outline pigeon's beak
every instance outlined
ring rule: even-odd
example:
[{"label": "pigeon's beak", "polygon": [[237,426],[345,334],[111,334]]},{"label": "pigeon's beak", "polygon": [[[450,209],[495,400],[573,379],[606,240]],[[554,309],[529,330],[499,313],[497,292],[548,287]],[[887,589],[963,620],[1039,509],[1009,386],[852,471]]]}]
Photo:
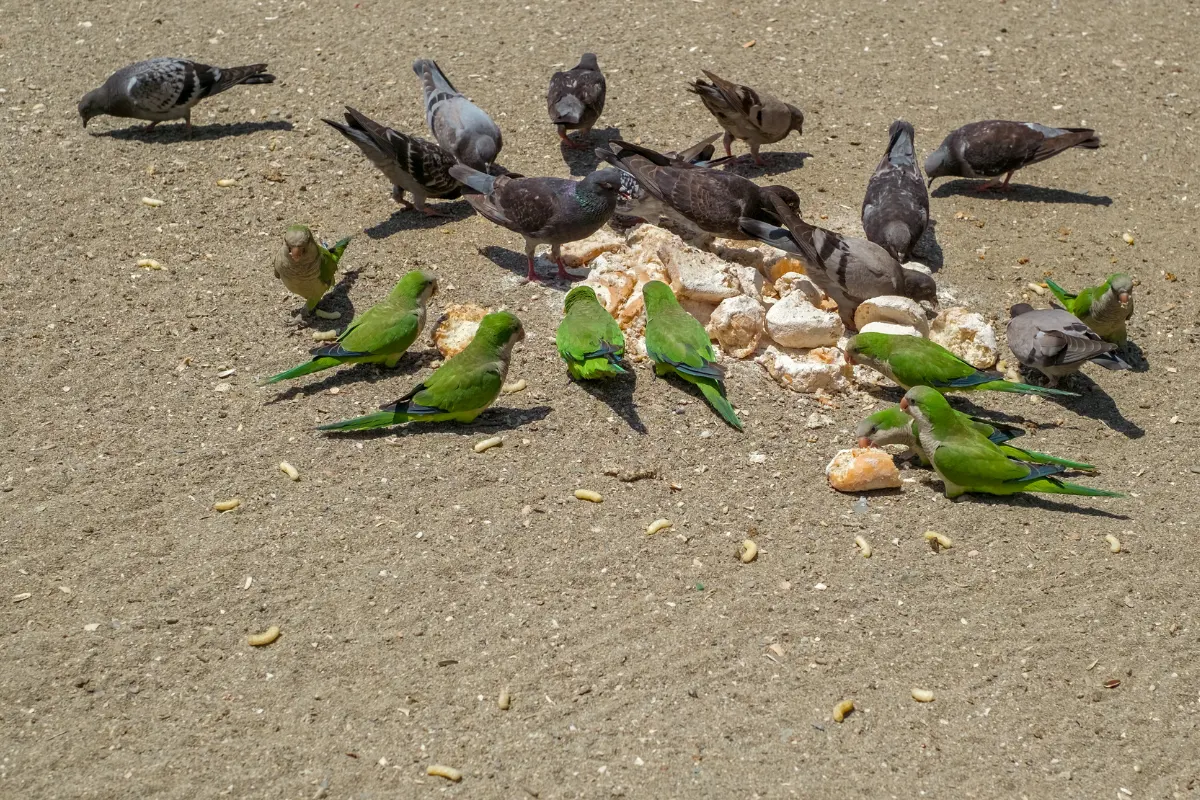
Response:
[{"label": "pigeon's beak", "polygon": [[289,247],[289,257],[294,261],[298,261],[302,258],[303,254],[303,247]]},{"label": "pigeon's beak", "polygon": [[870,447],[871,445],[870,439],[867,437],[860,437],[857,443],[859,448],[865,449]]},{"label": "pigeon's beak", "polygon": [[934,182],[935,178],[934,176],[931,176],[928,181],[927,184],[927,189],[932,187],[932,183]]},{"label": "pigeon's beak", "polygon": [[1130,297],[1129,293],[1123,292],[1118,295],[1119,302],[1122,304],[1125,304],[1129,302]]},{"label": "pigeon's beak", "polygon": [[86,128],[88,124],[90,118],[88,116],[84,115],[82,117],[81,115],[82,123],[82,128]]},{"label": "pigeon's beak", "polygon": [[906,411],[909,407],[910,403],[907,397],[903,397],[900,402],[899,405],[901,409]]}]

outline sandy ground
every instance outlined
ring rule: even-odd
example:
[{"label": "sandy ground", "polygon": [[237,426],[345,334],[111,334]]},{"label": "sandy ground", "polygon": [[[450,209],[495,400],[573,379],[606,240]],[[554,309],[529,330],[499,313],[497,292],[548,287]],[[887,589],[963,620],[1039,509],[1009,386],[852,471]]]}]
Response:
[{"label": "sandy ground", "polygon": [[[0,327],[7,357],[0,460],[0,631],[0,795],[7,797],[862,797],[1191,797],[1200,783],[1200,623],[1196,616],[1197,281],[1196,2],[1033,0],[819,3],[529,3],[483,11],[473,3],[65,3],[8,4],[0,37],[0,157],[5,165]],[[505,129],[504,165],[526,174],[582,174],[591,161],[561,156],[542,100],[550,72],[593,48],[610,78],[603,130],[669,149],[716,130],[684,83],[705,67],[776,93],[807,110],[806,132],[772,148],[771,167],[745,174],[795,187],[808,214],[853,231],[864,186],[895,116],[913,121],[922,155],[958,124],[991,116],[1098,128],[1106,147],[1069,153],[1019,174],[1008,197],[963,193],[964,182],[939,183],[932,200],[945,284],[996,317],[1043,275],[1077,287],[1118,269],[1137,276],[1136,373],[1086,369],[1081,399],[1060,405],[1007,396],[975,398],[981,407],[1050,425],[1029,444],[1099,464],[1095,485],[1127,491],[1127,500],[944,500],[928,475],[858,513],[825,483],[822,469],[875,398],[841,399],[831,427],[805,428],[816,402],[778,389],[754,363],[732,364],[729,393],[748,423],[739,436],[688,393],[639,369],[631,400],[645,434],[626,423],[630,398],[570,386],[552,348],[563,284],[524,286],[520,239],[451,203],[448,222],[397,213],[383,179],[320,120],[348,104],[404,130],[424,129],[411,59],[428,54]],[[332,306],[347,315],[380,299],[406,269],[434,268],[445,286],[435,305],[476,301],[516,309],[529,332],[510,373],[529,382],[472,428],[323,439],[311,428],[400,396],[428,369],[427,340],[394,373],[350,368],[275,392],[253,381],[304,359],[311,326],[268,268],[269,253],[290,221],[305,221],[329,239],[356,232]],[[267,60],[278,84],[238,88],[199,106],[192,139],[170,123],[149,134],[107,117],[81,130],[74,104],[117,66],[155,55],[182,55],[225,66]],[[935,555],[920,538],[931,527],[954,537],[954,548]],[[272,647],[248,648],[245,637],[275,624],[284,634]],[[762,547],[758,562],[743,566],[733,552],[748,534]],[[463,770],[459,785],[424,774],[431,762]],[[477,456],[470,444],[497,432],[506,445]],[[859,708],[840,726],[829,717],[843,697]],[[676,530],[647,538],[646,524],[669,516]],[[572,499],[579,486],[605,494],[599,506]],[[237,496],[241,509],[217,515],[212,502]],[[855,554],[856,534],[875,544],[870,561]],[[276,468],[285,458],[303,474],[292,484]],[[657,477],[631,482],[609,475],[648,469]],[[932,705],[909,699],[913,686],[935,691]],[[165,271],[137,269],[140,257],[158,259]]]}]

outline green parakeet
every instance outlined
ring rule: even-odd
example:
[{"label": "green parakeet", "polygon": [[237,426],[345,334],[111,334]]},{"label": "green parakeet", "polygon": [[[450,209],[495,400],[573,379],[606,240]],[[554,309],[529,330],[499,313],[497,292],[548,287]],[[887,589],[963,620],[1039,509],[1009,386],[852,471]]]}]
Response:
[{"label": "green parakeet", "polygon": [[1133,314],[1133,282],[1129,275],[1121,273],[1112,273],[1101,286],[1087,288],[1076,294],[1069,293],[1053,281],[1047,279],[1046,284],[1064,308],[1108,342],[1123,343],[1127,337],[1126,322]]},{"label": "green parakeet", "polygon": [[437,291],[437,279],[430,272],[412,271],[401,278],[385,300],[354,319],[332,344],[312,350],[313,360],[266,379],[262,384],[269,384],[310,374],[344,364],[363,363],[380,363],[389,368],[395,367],[402,356],[418,337],[425,326],[427,302]]},{"label": "green parakeet", "polygon": [[[916,455],[922,465],[929,466],[929,459],[917,440],[914,420],[898,406],[894,405],[873,414],[861,422],[856,431],[859,447],[880,446],[891,444],[908,446]],[[951,408],[952,413],[962,422],[980,433],[998,446],[1008,457],[1034,463],[1059,464],[1067,468],[1088,471],[1095,470],[1093,465],[1061,458],[1036,451],[1026,450],[1007,443],[1025,433],[1023,429],[998,422],[975,418]]]},{"label": "green parakeet", "polygon": [[646,313],[645,342],[647,353],[654,362],[656,375],[674,374],[698,387],[706,399],[729,424],[740,431],[744,426],[725,396],[724,371],[716,361],[716,356],[704,327],[680,306],[670,287],[661,281],[650,281],[643,286],[643,296]]},{"label": "green parakeet", "polygon": [[848,363],[870,366],[907,390],[915,386],[929,386],[943,392],[985,390],[1065,396],[1080,396],[1076,393],[1007,381],[997,372],[979,370],[933,341],[919,337],[878,333],[866,333],[853,336],[846,345],[845,353]]},{"label": "green parakeet", "polygon": [[1055,476],[1066,469],[1062,464],[1031,464],[1008,457],[1001,448],[953,412],[946,399],[936,390],[926,386],[917,386],[908,390],[899,406],[915,421],[918,441],[944,485],[945,497],[954,498],[966,492],[1006,495],[1022,492],[1117,497],[1124,495],[1066,482]]},{"label": "green parakeet", "polygon": [[283,247],[276,250],[273,260],[274,273],[291,292],[305,298],[307,310],[313,311],[326,292],[333,286],[339,261],[349,241],[349,237],[341,240],[328,249],[317,242],[310,230],[305,225],[292,225],[285,230]]},{"label": "green parakeet", "polygon": [[486,315],[481,322],[475,336],[463,351],[449,359],[423,382],[398,400],[380,407],[381,412],[320,426],[318,430],[335,431],[367,430],[410,422],[472,421],[497,398],[506,377],[514,344],[524,338],[524,331],[518,317],[503,311]]},{"label": "green parakeet", "polygon": [[591,287],[580,285],[571,289],[564,299],[564,317],[557,329],[556,342],[559,355],[566,362],[569,375],[575,380],[595,379],[627,373],[621,364],[625,343],[622,331],[614,319],[598,301],[595,292]]}]

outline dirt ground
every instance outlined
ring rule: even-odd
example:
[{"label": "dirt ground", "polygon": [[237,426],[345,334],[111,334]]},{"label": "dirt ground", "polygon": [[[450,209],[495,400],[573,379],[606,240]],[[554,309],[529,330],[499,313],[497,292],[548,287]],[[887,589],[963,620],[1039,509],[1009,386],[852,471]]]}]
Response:
[{"label": "dirt ground", "polygon": [[[47,3],[6,4],[0,39],[0,157],[5,165],[0,306],[9,398],[0,414],[0,631],[0,796],[16,798],[775,797],[1192,797],[1200,792],[1200,621],[1196,617],[1197,365],[1197,271],[1196,0],[784,3],[476,3],[286,2]],[[942,180],[932,193],[942,284],[1000,320],[1031,279],[1081,286],[1121,269],[1140,280],[1131,332],[1138,371],[1085,370],[1078,401],[1036,404],[1017,396],[974,397],[980,407],[1047,425],[1028,444],[1099,465],[1089,484],[1129,492],[1125,500],[945,500],[926,473],[857,514],[822,472],[860,418],[888,398],[844,396],[833,411],[776,387],[752,361],[731,364],[728,391],[748,423],[738,435],[692,395],[639,367],[631,398],[570,385],[552,347],[564,284],[524,285],[520,239],[451,202],[447,221],[396,212],[383,177],[321,121],[349,104],[404,131],[425,130],[412,58],[431,55],[504,129],[503,165],[526,174],[584,174],[593,160],[561,154],[543,104],[548,75],[595,50],[610,82],[599,139],[618,135],[669,150],[717,130],[685,83],[705,68],[775,93],[807,111],[805,134],[767,148],[770,167],[742,172],[796,188],[807,216],[850,231],[892,119],[912,120],[922,156],[962,122],[997,117],[1097,128],[1106,147],[1069,153],[1017,174],[1018,191],[999,198]],[[284,226],[302,220],[329,239],[356,232],[332,306],[347,316],[376,302],[407,269],[436,269],[444,285],[434,307],[469,301],[515,309],[529,331],[509,374],[530,384],[471,426],[330,439],[312,429],[400,396],[429,369],[427,338],[395,373],[356,367],[265,390],[255,380],[304,360],[313,327],[267,266]],[[237,88],[198,106],[192,138],[171,122],[146,135],[129,121],[98,117],[83,131],[74,105],[116,67],[155,55],[181,55],[224,66],[268,61],[278,84]],[[954,538],[954,548],[935,555],[921,538],[931,527]],[[271,647],[249,648],[245,638],[274,624],[284,633]],[[425,774],[434,762],[463,770],[459,785]],[[748,566],[733,555],[749,534],[762,551]],[[470,445],[497,432],[506,444],[480,455]],[[858,708],[840,725],[830,713],[846,697]],[[598,506],[572,499],[581,486],[605,494]],[[670,517],[676,529],[647,537],[648,522]],[[831,413],[834,425],[808,429],[812,411]],[[218,515],[211,505],[234,496],[242,508]],[[856,554],[855,535],[875,545],[871,560]],[[276,467],[284,459],[302,473],[293,484]],[[933,704],[914,703],[911,688],[932,689]]]}]

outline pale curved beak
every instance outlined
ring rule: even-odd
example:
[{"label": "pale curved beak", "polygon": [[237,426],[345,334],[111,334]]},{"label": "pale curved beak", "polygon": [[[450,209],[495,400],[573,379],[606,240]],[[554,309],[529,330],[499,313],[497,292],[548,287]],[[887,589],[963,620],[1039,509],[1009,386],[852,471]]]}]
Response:
[{"label": "pale curved beak", "polygon": [[871,445],[869,438],[865,437],[860,437],[857,444],[859,448],[869,448]]},{"label": "pale curved beak", "polygon": [[303,254],[303,247],[289,247],[289,257],[294,261],[299,261]]},{"label": "pale curved beak", "polygon": [[910,405],[908,398],[904,397],[900,401],[899,405],[902,410],[907,410]]},{"label": "pale curved beak", "polygon": [[1120,303],[1124,304],[1128,303],[1130,296],[1128,292],[1121,292],[1118,297]]}]

